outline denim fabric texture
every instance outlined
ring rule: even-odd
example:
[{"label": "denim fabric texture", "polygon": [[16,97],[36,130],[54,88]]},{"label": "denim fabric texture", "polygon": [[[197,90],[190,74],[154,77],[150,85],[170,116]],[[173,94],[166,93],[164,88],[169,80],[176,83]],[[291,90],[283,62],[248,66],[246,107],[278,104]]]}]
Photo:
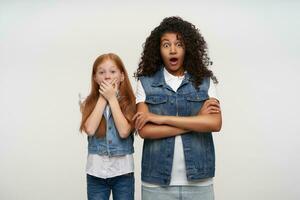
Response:
[{"label": "denim fabric texture", "polygon": [[214,200],[214,194],[213,185],[208,185],[210,186],[182,186],[160,187],[150,187],[142,186],[142,200]]},{"label": "denim fabric texture", "polygon": [[[163,73],[163,67],[152,76],[142,76],[140,79],[146,94],[146,98],[145,102],[148,107],[150,112],[161,115],[184,116],[195,116],[201,108],[205,100],[209,99],[208,92],[210,82],[210,78],[205,78],[197,89],[195,88],[190,78],[190,74],[186,73],[185,77],[177,91],[173,91],[171,87],[166,84]],[[214,177],[215,169],[215,153],[212,135],[210,132],[200,133],[192,131],[182,135],[182,139],[185,159],[187,178],[190,181],[206,178]],[[169,185],[170,182],[174,151],[174,147],[175,137],[167,137],[169,138],[157,139],[144,139],[142,158],[142,181],[159,185]]]},{"label": "denim fabric texture", "polygon": [[130,136],[126,137],[128,138],[123,139],[120,137],[114,122],[112,114],[110,112],[109,116],[103,115],[105,117],[106,121],[106,133],[105,137],[101,138],[97,138],[96,136],[89,136],[88,139],[88,153],[91,154],[95,154],[113,156],[122,156],[128,154],[132,154],[134,151],[133,143],[134,141],[134,136],[132,132]]},{"label": "denim fabric texture", "polygon": [[112,190],[112,192],[113,200],[134,200],[134,184],[135,180],[134,177],[134,173],[129,173],[123,175],[111,178],[105,179],[100,178],[87,174],[87,190],[88,200],[109,200],[110,194]]}]

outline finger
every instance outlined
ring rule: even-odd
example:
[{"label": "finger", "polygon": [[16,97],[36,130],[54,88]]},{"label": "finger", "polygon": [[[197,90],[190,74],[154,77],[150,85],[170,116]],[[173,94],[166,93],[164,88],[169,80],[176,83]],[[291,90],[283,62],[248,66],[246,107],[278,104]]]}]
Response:
[{"label": "finger", "polygon": [[99,90],[99,92],[104,98],[105,96],[105,95],[103,91]]},{"label": "finger", "polygon": [[219,112],[215,111],[211,111],[207,114],[219,114]]},{"label": "finger", "polygon": [[100,88],[101,91],[104,92],[105,92],[106,89],[105,86],[101,85]]},{"label": "finger", "polygon": [[138,129],[138,123],[137,125],[138,122],[136,120],[135,125],[135,129],[139,130]]},{"label": "finger", "polygon": [[220,109],[212,108],[211,107],[208,111],[209,114],[213,114],[220,113]]},{"label": "finger", "polygon": [[137,112],[134,116],[135,120],[136,119],[140,117],[145,113],[142,112]]},{"label": "finger", "polygon": [[136,117],[137,117],[137,113],[132,117],[132,121],[135,121]]},{"label": "finger", "polygon": [[106,87],[108,87],[110,83],[108,81],[104,80],[103,79],[102,85]]},{"label": "finger", "polygon": [[144,120],[143,116],[139,116],[137,119],[137,126],[136,124],[137,129],[140,129],[141,125],[142,124]]},{"label": "finger", "polygon": [[101,88],[105,88],[105,83],[104,82],[100,82],[102,83],[98,86]]},{"label": "finger", "polygon": [[216,101],[211,101],[207,103],[206,106],[208,107],[212,106],[220,108],[218,107],[220,107],[219,103],[215,102]]},{"label": "finger", "polygon": [[211,102],[220,103],[215,99],[210,99],[206,100],[206,102]]},{"label": "finger", "polygon": [[141,124],[140,127],[141,130],[145,125],[147,122],[145,119]]},{"label": "finger", "polygon": [[117,79],[113,79],[111,83],[113,86],[117,81]]},{"label": "finger", "polygon": [[142,116],[138,115],[137,116],[135,120],[135,126],[138,130],[138,127],[142,118],[140,117]]},{"label": "finger", "polygon": [[138,112],[133,116],[132,120],[134,121],[140,114],[140,112]]},{"label": "finger", "polygon": [[208,114],[215,114],[220,112],[217,110],[210,110],[209,109]]},{"label": "finger", "polygon": [[219,111],[220,107],[213,105],[210,105],[204,109],[218,109]]},{"label": "finger", "polygon": [[209,100],[212,100],[218,103],[220,103],[219,100],[213,97],[209,98]]},{"label": "finger", "polygon": [[139,130],[145,125],[146,121],[144,117],[141,117],[139,120],[138,126],[137,124],[138,130]]},{"label": "finger", "polygon": [[112,85],[115,91],[117,91],[119,88],[119,83],[117,79],[114,79],[112,83]]},{"label": "finger", "polygon": [[206,100],[203,105],[202,107],[207,107],[211,101],[212,100]]},{"label": "finger", "polygon": [[216,99],[214,98],[210,98],[205,101],[207,101],[218,102],[216,103],[220,102]]},{"label": "finger", "polygon": [[138,131],[140,128],[139,129],[141,121],[138,119],[136,121],[136,125],[135,126]]},{"label": "finger", "polygon": [[136,119],[135,124],[135,128],[138,129],[138,119]]}]

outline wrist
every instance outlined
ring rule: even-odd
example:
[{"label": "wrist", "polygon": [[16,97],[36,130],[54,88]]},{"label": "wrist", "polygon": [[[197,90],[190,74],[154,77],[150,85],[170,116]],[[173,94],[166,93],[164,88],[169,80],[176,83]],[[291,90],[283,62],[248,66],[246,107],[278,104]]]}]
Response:
[{"label": "wrist", "polygon": [[160,115],[158,115],[158,117],[161,125],[162,124],[166,124],[166,116]]},{"label": "wrist", "polygon": [[164,116],[151,113],[150,117],[150,121],[151,121],[159,125],[164,124]]},{"label": "wrist", "polygon": [[107,102],[107,100],[103,95],[99,94],[98,101],[101,102]]},{"label": "wrist", "polygon": [[112,96],[108,99],[107,100],[109,104],[113,103],[118,101],[116,96],[114,95]]}]

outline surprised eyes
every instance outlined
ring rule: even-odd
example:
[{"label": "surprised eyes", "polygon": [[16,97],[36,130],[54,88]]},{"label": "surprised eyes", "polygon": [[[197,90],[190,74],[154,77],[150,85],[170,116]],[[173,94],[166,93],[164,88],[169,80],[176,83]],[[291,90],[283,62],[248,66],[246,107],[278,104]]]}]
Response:
[{"label": "surprised eyes", "polygon": [[[167,43],[162,43],[161,46],[163,48],[167,48],[171,47],[171,44],[166,42]],[[180,42],[179,42],[174,45],[177,47],[183,47],[183,44]]]}]

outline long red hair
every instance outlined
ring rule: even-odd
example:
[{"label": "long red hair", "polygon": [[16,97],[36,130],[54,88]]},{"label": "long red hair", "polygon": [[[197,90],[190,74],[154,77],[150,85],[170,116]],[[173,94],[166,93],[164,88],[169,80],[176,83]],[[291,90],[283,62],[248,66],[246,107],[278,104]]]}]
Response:
[{"label": "long red hair", "polygon": [[[110,60],[114,62],[118,68],[124,75],[124,81],[120,82],[119,91],[119,97],[118,99],[121,110],[125,117],[133,128],[134,126],[132,118],[136,112],[135,98],[132,87],[129,80],[127,72],[123,63],[119,56],[113,53],[104,54],[99,56],[94,62],[93,67],[91,78],[91,92],[83,103],[81,108],[82,114],[82,118],[80,128],[80,132],[84,131],[84,125],[87,119],[92,112],[94,108],[99,97],[99,85],[94,79],[95,73],[96,75],[97,67],[106,60]],[[106,133],[106,124],[105,119],[103,116],[97,130],[95,134],[98,137],[104,137]]]}]

